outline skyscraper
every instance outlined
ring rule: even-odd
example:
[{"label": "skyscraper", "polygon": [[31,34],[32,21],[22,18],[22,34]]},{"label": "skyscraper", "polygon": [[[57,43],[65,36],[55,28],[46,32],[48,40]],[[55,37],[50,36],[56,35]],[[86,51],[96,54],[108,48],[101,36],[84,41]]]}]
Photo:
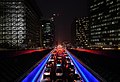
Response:
[{"label": "skyscraper", "polygon": [[31,2],[31,0],[1,0],[0,3],[0,47],[5,48],[23,48],[36,47],[40,45],[40,25],[41,27],[39,20],[41,16],[41,13],[37,9],[32,6],[34,3]]},{"label": "skyscraper", "polygon": [[41,29],[42,33],[42,36],[41,34],[42,38],[42,46],[45,47],[53,47],[54,46],[55,32],[55,28],[54,24],[52,20],[42,20],[42,31]]},{"label": "skyscraper", "polygon": [[116,47],[120,47],[120,0],[93,0],[92,2],[91,0],[90,13],[90,35],[91,47],[97,47],[101,48],[104,47],[108,48],[109,46],[109,48]]},{"label": "skyscraper", "polygon": [[89,42],[89,21],[88,17],[85,17],[81,18],[75,18],[72,24],[71,30],[72,34],[71,32],[72,36],[71,39],[72,37],[72,44],[77,47],[78,45],[78,47],[87,48],[89,45],[88,46]]}]

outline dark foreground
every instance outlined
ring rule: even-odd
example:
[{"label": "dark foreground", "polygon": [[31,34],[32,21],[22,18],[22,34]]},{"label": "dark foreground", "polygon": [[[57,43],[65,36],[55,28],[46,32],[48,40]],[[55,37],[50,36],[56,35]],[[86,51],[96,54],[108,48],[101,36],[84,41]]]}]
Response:
[{"label": "dark foreground", "polygon": [[[119,57],[117,58],[114,57],[114,58],[108,56],[100,55],[92,54],[84,52],[80,52],[75,50],[68,50],[72,53],[76,55],[75,56],[79,58],[81,60],[93,70],[96,72],[108,82],[120,82],[120,58]],[[115,51],[113,55],[117,55],[115,53]]]},{"label": "dark foreground", "polygon": [[8,57],[6,53],[4,54],[7,56],[3,57],[3,51],[2,54],[0,53],[2,56],[2,58],[0,58],[0,75],[1,79],[0,77],[0,82],[11,82],[18,81],[16,80],[20,78],[20,76],[21,76],[34,65],[40,60],[47,54],[52,50],[47,50],[40,52],[40,51],[27,54],[23,54],[18,56],[16,56],[12,54],[11,55],[10,57],[10,53]]}]

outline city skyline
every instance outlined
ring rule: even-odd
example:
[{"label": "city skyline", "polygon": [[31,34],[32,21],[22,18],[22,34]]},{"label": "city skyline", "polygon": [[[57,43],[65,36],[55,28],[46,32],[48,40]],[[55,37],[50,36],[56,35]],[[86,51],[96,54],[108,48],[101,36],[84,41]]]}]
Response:
[{"label": "city skyline", "polygon": [[120,82],[120,0],[0,0],[0,75],[1,77],[0,82]]},{"label": "city skyline", "polygon": [[[42,3],[44,4],[40,5],[40,0],[35,2],[31,0],[29,1],[22,0],[14,1],[7,0],[7,1],[3,0],[0,4],[0,22],[1,20],[0,25],[2,28],[0,28],[0,36],[1,34],[0,40],[0,44],[2,48],[8,47],[21,48],[30,48],[43,47],[43,45],[48,45],[45,47],[50,47],[50,45],[55,46],[58,44],[67,43],[74,47],[80,47],[85,48],[89,47],[90,49],[95,48],[100,48],[100,49],[112,47],[119,49],[120,45],[119,40],[120,42],[120,31],[119,27],[120,13],[120,5],[119,0],[115,1],[111,0],[104,0],[100,1],[92,0],[91,1],[88,6],[88,2],[87,1],[85,9],[86,8],[85,12],[81,12],[82,6],[82,4],[80,8],[80,2],[76,0],[72,5],[72,1],[51,1],[51,3],[47,3],[49,1],[41,2]],[[49,22],[42,24],[44,22],[41,20],[50,20],[52,23]],[[43,6],[46,2],[46,7]],[[84,13],[86,15],[81,15]],[[72,10],[67,10],[70,9]],[[84,16],[87,15],[89,16]]]},{"label": "city skyline", "polygon": [[55,21],[56,31],[55,35],[56,33],[56,39],[57,39],[59,43],[63,41],[70,41],[71,39],[71,25],[74,18],[75,17],[84,17],[88,16],[89,8],[89,0],[73,0],[75,1],[71,0],[36,0],[37,3],[40,9],[43,14],[44,17],[49,18],[53,16],[53,14],[56,14]]}]

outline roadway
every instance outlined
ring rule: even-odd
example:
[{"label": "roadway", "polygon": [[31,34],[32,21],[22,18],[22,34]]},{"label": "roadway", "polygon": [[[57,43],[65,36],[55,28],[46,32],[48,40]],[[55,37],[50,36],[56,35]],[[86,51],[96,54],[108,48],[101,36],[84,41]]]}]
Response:
[{"label": "roadway", "polygon": [[[57,52],[56,49],[50,50],[43,50],[45,49],[39,50],[29,50],[11,51],[0,51],[0,75],[1,77],[0,82],[6,82],[10,81],[11,82],[15,81],[19,82],[23,81],[24,82],[47,82],[44,80],[46,80],[44,75],[46,74],[50,74],[47,71],[51,70],[47,68],[47,63],[49,68],[49,61],[54,61],[50,58],[53,56],[54,53],[55,59],[54,63],[55,63],[52,69],[53,71],[50,72],[51,76],[52,75],[49,80],[51,79],[52,81],[53,82],[57,81],[56,74],[57,67],[60,67],[60,64],[56,64],[58,63],[56,58],[60,56],[64,56],[62,57],[62,62],[63,62],[61,66],[63,71],[63,77],[61,78],[59,78],[59,80],[61,79],[65,82],[72,82],[73,78],[74,78],[72,73],[71,75],[70,69],[67,69],[65,67],[67,64],[67,67],[72,68],[74,75],[79,77],[83,82],[105,82],[105,80],[108,82],[120,82],[120,78],[119,77],[120,73],[119,68],[120,70],[120,58],[119,51],[108,51],[92,50],[82,49],[78,48],[80,49],[67,49],[69,50],[63,49],[64,52],[61,53],[57,53],[61,51],[58,48]],[[66,61],[65,57],[64,57],[65,54],[69,56],[66,57],[70,59],[67,60],[71,60],[69,62],[71,65],[65,63]],[[93,79],[91,79],[91,74],[93,77]],[[98,81],[94,81],[94,77],[96,80]],[[53,52],[55,52],[56,50],[56,53]],[[67,71],[69,70],[69,72]]]},{"label": "roadway", "polygon": [[37,63],[36,67],[27,73],[21,81],[24,82],[99,82],[104,81],[99,75],[92,70],[93,71],[89,70],[88,71],[88,67],[76,57],[67,50],[62,48],[56,48],[58,49],[54,49],[48,54],[43,58],[42,59],[39,63]]}]

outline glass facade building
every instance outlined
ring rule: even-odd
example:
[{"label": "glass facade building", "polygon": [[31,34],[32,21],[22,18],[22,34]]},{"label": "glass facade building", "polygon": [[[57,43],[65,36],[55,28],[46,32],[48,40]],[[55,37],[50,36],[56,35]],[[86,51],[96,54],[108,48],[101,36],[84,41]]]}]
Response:
[{"label": "glass facade building", "polygon": [[87,48],[89,43],[89,18],[88,17],[85,17],[81,18],[75,18],[72,24],[72,29],[71,30],[72,34],[71,32],[72,36],[72,44],[76,44],[74,46],[78,47]]},{"label": "glass facade building", "polygon": [[27,48],[40,46],[40,25],[41,27],[39,20],[39,18],[32,7],[30,5],[28,1],[20,0],[1,0],[0,3],[0,47],[3,48]]},{"label": "glass facade building", "polygon": [[92,47],[107,48],[120,47],[120,0],[93,0],[91,1],[90,12],[90,25],[91,23],[90,28],[90,40],[91,44],[90,46]]},{"label": "glass facade building", "polygon": [[53,47],[54,46],[55,32],[55,28],[54,24],[52,20],[42,20],[42,46],[45,47]]}]

